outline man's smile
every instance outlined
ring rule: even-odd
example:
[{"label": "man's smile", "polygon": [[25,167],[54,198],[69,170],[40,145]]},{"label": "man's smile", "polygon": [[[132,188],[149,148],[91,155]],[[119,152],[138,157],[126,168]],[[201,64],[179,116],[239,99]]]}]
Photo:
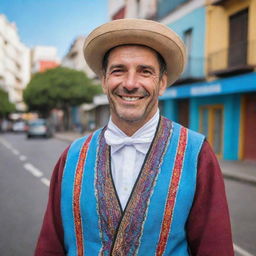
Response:
[{"label": "man's smile", "polygon": [[126,96],[118,95],[122,100],[129,101],[136,101],[144,98],[146,96]]}]

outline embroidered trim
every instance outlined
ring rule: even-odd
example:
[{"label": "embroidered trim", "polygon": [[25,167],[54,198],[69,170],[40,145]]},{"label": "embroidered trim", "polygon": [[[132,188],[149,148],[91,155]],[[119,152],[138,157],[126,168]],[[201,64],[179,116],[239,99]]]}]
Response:
[{"label": "embroidered trim", "polygon": [[116,240],[112,251],[112,255],[120,255],[124,256],[129,255],[135,255],[139,247],[140,243],[141,236],[143,232],[145,218],[147,213],[150,196],[151,196],[154,189],[155,184],[155,180],[159,172],[160,167],[162,162],[164,153],[167,147],[172,131],[172,123],[168,120],[164,118],[161,118],[158,129],[148,154],[146,157],[145,162],[132,192],[125,211],[116,236]]},{"label": "embroidered trim", "polygon": [[84,252],[83,237],[82,223],[81,219],[80,204],[81,188],[83,176],[84,169],[84,165],[88,150],[89,145],[92,137],[92,133],[87,139],[84,144],[82,148],[79,156],[79,160],[77,165],[74,183],[74,190],[73,203],[74,221],[77,249],[77,255],[79,256],[83,256]]},{"label": "embroidered trim", "polygon": [[105,129],[103,129],[100,135],[98,152],[97,152],[95,185],[97,202],[97,207],[99,218],[99,222],[100,232],[102,243],[102,247],[99,255],[110,255],[110,253],[115,234],[119,224],[122,215],[118,200],[112,180],[110,170],[110,147],[106,144],[104,136]]},{"label": "embroidered trim", "polygon": [[160,256],[164,253],[169,235],[170,230],[173,217],[173,212],[176,198],[180,180],[182,169],[183,168],[184,154],[186,148],[187,142],[188,131],[185,127],[181,127],[178,148],[175,161],[172,178],[168,193],[163,220],[161,228],[160,236],[156,252],[156,256]]}]

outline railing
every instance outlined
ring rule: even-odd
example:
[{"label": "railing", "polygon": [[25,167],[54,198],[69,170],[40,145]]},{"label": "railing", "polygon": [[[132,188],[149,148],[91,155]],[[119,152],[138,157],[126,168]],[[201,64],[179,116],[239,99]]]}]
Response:
[{"label": "railing", "polygon": [[204,70],[205,59],[201,57],[189,57],[184,71],[182,74],[180,79],[182,80],[189,79],[200,79],[205,77]]},{"label": "railing", "polygon": [[252,65],[256,65],[256,46],[255,42],[251,42],[245,41],[244,42],[240,42],[236,44],[231,45],[229,48],[220,50],[213,53],[209,54],[207,62],[207,73],[209,74],[213,74],[220,71],[225,73],[226,71],[231,70],[235,70],[244,69],[249,66]]}]

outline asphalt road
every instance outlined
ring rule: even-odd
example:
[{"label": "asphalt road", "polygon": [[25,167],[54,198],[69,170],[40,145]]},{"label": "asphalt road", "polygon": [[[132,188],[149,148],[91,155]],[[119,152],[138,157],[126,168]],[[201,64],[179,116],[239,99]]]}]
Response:
[{"label": "asphalt road", "polygon": [[[61,152],[67,147],[69,143],[55,139],[35,139],[27,140],[24,134],[0,134],[0,228],[0,256],[28,256],[32,255],[35,247],[47,201],[49,185],[52,170]],[[227,194],[231,216],[232,225],[236,256],[251,256],[256,255],[256,206],[255,202],[256,194],[256,186],[251,185],[235,181],[225,180]]]},{"label": "asphalt road", "polygon": [[32,255],[35,247],[47,201],[49,185],[52,170],[61,152],[67,147],[68,143],[54,139],[35,139],[27,140],[23,134],[6,134],[0,136],[0,228],[0,256],[27,256]]}]

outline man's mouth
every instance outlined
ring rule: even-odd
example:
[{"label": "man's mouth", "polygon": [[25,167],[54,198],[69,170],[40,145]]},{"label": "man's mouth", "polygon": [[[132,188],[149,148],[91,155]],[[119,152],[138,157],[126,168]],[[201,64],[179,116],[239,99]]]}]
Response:
[{"label": "man's mouth", "polygon": [[119,97],[126,101],[136,101],[143,98],[144,97],[139,97],[135,96],[137,97],[133,96],[122,96],[120,95]]}]

